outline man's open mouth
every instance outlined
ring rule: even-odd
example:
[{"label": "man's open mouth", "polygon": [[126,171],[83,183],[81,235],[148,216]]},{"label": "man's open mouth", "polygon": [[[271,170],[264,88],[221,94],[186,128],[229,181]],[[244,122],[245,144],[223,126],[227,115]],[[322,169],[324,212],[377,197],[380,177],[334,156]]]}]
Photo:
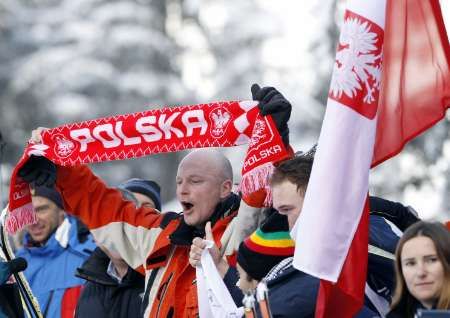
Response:
[{"label": "man's open mouth", "polygon": [[187,211],[191,209],[192,209],[193,205],[194,206],[191,202],[183,201],[182,200],[181,204],[183,208],[183,211]]}]

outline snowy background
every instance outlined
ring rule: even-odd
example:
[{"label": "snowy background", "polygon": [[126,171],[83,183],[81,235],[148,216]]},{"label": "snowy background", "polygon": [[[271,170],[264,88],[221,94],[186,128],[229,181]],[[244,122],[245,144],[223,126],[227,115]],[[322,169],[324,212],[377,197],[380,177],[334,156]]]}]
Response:
[{"label": "snowy background", "polygon": [[[38,126],[51,127],[71,122],[171,105],[235,99],[249,99],[252,82],[276,87],[293,103],[293,113],[290,122],[291,142],[296,150],[309,149],[318,137],[324,110],[336,44],[344,7],[343,1],[324,0],[316,1],[281,0],[122,0],[1,0],[0,5],[0,130],[6,142],[1,166],[0,199],[6,201],[10,173],[33,129]],[[423,218],[444,220],[450,217],[450,113],[447,118],[408,145],[402,153],[374,170],[371,175],[371,193],[402,202],[415,208]],[[178,208],[173,201],[176,166],[183,153],[158,155],[134,160],[93,165],[94,171],[113,186],[130,177],[139,177],[157,180],[162,185],[165,210]],[[243,152],[234,148],[225,150],[235,167],[240,167]],[[442,0],[442,9],[449,30],[450,14],[450,0]],[[240,168],[236,168],[236,178],[238,182]]]}]

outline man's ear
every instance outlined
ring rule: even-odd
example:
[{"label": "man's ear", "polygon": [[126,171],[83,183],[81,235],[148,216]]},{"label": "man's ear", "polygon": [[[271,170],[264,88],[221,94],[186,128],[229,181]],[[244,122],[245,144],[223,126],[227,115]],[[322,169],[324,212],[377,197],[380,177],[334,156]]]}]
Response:
[{"label": "man's ear", "polygon": [[230,179],[226,179],[228,180],[223,181],[221,185],[221,191],[220,195],[221,199],[223,199],[225,198],[231,193],[233,184],[231,180]]}]

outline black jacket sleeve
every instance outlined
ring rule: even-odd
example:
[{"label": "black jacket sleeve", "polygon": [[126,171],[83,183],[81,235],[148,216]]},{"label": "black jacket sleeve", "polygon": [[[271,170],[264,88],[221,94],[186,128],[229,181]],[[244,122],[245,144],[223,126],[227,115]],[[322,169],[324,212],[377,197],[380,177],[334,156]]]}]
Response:
[{"label": "black jacket sleeve", "polygon": [[240,289],[236,286],[236,284],[239,278],[236,268],[230,266],[228,270],[223,279],[223,280],[233,299],[235,303],[238,307],[242,306],[242,301],[244,296]]},{"label": "black jacket sleeve", "polygon": [[383,217],[391,222],[395,225],[402,231],[406,230],[406,228],[420,220],[416,214],[416,212],[410,207],[406,207],[400,203],[387,200],[382,198],[376,197],[371,196],[369,200],[370,204],[370,213],[373,215],[378,215]]}]

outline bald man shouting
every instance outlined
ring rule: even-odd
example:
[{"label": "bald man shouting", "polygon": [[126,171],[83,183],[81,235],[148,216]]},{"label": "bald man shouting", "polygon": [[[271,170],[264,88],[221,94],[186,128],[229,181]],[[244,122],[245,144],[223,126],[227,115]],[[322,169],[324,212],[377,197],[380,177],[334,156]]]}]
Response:
[{"label": "bald man shouting", "polygon": [[[56,177],[56,185],[64,199],[66,210],[80,218],[90,229],[96,240],[111,251],[119,254],[134,269],[145,270],[146,280],[146,289],[143,301],[144,317],[198,317],[197,291],[195,279],[195,270],[189,263],[189,253],[193,238],[204,237],[205,223],[210,222],[216,244],[220,247],[222,235],[237,213],[240,203],[240,198],[232,193],[233,175],[231,164],[222,154],[212,149],[202,149],[191,152],[179,164],[176,179],[176,196],[183,208],[183,213],[160,213],[152,208],[144,207],[136,208],[133,203],[123,200],[119,191],[108,187],[85,166],[69,167],[55,166],[44,157],[35,157],[27,162],[19,173],[26,181],[50,184]],[[289,102],[274,88],[266,87],[261,89],[255,84],[252,89],[254,99],[259,100],[261,115],[271,114],[282,136],[287,136],[287,123],[291,109]],[[235,274],[229,268],[223,278],[226,284],[233,280],[228,277]],[[32,133],[32,141],[40,143],[40,129]],[[218,256],[215,261],[219,262]]]}]

